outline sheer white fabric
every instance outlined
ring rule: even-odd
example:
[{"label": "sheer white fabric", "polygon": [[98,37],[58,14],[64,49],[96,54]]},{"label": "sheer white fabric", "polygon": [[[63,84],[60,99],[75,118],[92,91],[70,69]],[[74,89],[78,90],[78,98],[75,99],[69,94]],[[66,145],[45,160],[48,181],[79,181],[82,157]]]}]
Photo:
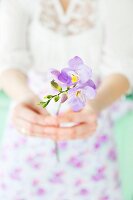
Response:
[{"label": "sheer white fabric", "polygon": [[132,21],[133,15],[132,10],[133,6],[133,2],[129,0],[81,0],[72,0],[65,14],[59,0],[32,0],[34,1],[26,0],[2,0],[0,7],[0,72],[8,68],[18,68],[26,72],[30,66],[33,70],[46,72],[50,67],[57,66],[63,66],[69,58],[75,55],[79,55],[89,64],[93,67],[96,76],[104,76],[113,73],[122,73],[128,78],[132,86],[133,82],[132,76],[133,72],[133,28]]},{"label": "sheer white fabric", "polygon": [[88,0],[80,1],[78,1],[74,0],[70,1],[70,5],[68,5],[68,8],[66,12],[65,13],[60,2],[60,0],[54,0],[46,1],[42,0],[41,3],[42,7],[42,11],[40,17],[40,19],[42,23],[44,26],[49,28],[56,32],[58,32],[67,35],[71,35],[78,34],[85,31],[86,30],[93,27],[95,22],[94,23],[95,11],[96,2]]},{"label": "sheer white fabric", "polygon": [[27,28],[29,19],[27,13],[26,15],[25,11],[19,3],[19,1],[10,0],[12,1],[10,2],[6,0],[1,2],[0,9],[0,70],[10,68],[18,68],[22,70],[28,69],[28,66],[29,68],[31,62],[30,57],[30,51],[28,50],[27,41]]}]

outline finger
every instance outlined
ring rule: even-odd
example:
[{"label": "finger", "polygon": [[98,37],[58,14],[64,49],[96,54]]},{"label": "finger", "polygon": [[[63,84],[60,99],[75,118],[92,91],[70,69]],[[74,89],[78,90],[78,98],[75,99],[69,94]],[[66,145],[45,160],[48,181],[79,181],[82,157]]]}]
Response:
[{"label": "finger", "polygon": [[96,130],[95,127],[90,127],[88,128],[87,126],[83,125],[81,126],[72,128],[70,131],[70,129],[66,131],[66,134],[65,131],[63,135],[60,131],[60,133],[58,133],[57,137],[57,141],[61,141],[74,140],[87,138],[91,136],[95,131]]},{"label": "finger", "polygon": [[96,125],[92,126],[90,126],[87,124],[81,124],[81,125],[70,128],[61,128],[51,127],[47,127],[45,128],[45,132],[52,134],[55,134],[56,132],[56,140],[59,141],[66,140],[64,141],[68,140],[72,140],[79,139],[83,138],[87,136],[91,136],[92,134],[96,129]]},{"label": "finger", "polygon": [[95,122],[96,120],[96,115],[94,114],[88,114],[87,112],[83,113],[85,112],[77,112],[79,113],[73,112],[69,112],[58,116],[58,119],[60,123],[65,122],[74,122],[79,123],[86,122],[84,123],[91,122]]},{"label": "finger", "polygon": [[74,127],[75,131],[75,138],[78,139],[82,139],[86,138],[91,137],[96,130],[96,124],[92,125],[84,124],[82,124],[76,127]]},{"label": "finger", "polygon": [[20,118],[27,120],[29,122],[41,125],[53,125],[57,126],[58,124],[56,117],[53,117],[46,115],[47,116],[41,115],[37,113],[32,109],[28,107],[24,106],[26,105],[21,105],[18,107],[16,107],[14,115],[19,117]]},{"label": "finger", "polygon": [[36,106],[36,110],[37,110],[39,114],[45,115],[49,115],[48,111],[47,110],[43,108],[38,105],[34,105]]},{"label": "finger", "polygon": [[29,133],[34,133],[38,132],[39,133],[43,133],[44,131],[44,126],[39,125],[41,126],[32,123],[28,123],[30,122],[23,120],[25,119],[17,118],[15,120],[14,118],[14,123],[17,128],[21,131],[22,127],[23,128]]},{"label": "finger", "polygon": [[46,109],[43,108],[39,105],[38,105],[41,100],[37,98],[37,100],[36,101],[31,103],[31,105],[30,103],[31,107],[34,107],[32,108],[40,114],[45,115],[49,115],[49,114]]},{"label": "finger", "polygon": [[[15,120],[14,119],[14,123],[18,130],[19,131],[23,134],[29,136],[39,137],[52,139],[53,140],[57,139],[56,138],[55,134],[47,133],[45,130],[44,126],[39,126],[35,124],[32,124],[20,118],[19,118]],[[25,131],[24,133],[20,131],[24,129]]]}]

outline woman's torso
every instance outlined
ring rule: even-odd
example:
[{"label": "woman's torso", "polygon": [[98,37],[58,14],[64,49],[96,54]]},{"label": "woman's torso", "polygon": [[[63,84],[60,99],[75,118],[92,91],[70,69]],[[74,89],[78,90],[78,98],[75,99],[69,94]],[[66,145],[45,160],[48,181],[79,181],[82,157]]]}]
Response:
[{"label": "woman's torso", "polygon": [[[65,65],[68,59],[76,55],[81,56],[85,61],[85,62],[95,69],[95,74],[99,74],[98,66],[100,65],[102,49],[103,35],[103,27],[102,27],[100,10],[99,1],[90,0],[86,0],[80,1],[73,0],[69,3],[66,13],[63,9],[59,0],[51,0],[49,1],[43,0],[39,1],[34,1],[31,10],[33,14],[31,16],[31,21],[28,28],[28,43],[29,47],[33,60],[33,68],[37,71],[46,72],[49,68],[54,66],[59,68]],[[27,12],[30,12],[29,8]]]}]

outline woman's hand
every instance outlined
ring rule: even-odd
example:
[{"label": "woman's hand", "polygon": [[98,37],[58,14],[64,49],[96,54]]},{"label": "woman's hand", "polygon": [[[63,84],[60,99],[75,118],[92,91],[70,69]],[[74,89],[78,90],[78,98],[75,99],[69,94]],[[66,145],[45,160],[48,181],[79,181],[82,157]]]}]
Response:
[{"label": "woman's hand", "polygon": [[55,133],[51,134],[51,133],[47,131],[47,128],[53,127],[53,128],[58,126],[58,123],[56,118],[49,115],[46,110],[43,109],[36,105],[40,102],[39,98],[34,95],[30,95],[32,96],[26,98],[16,105],[15,109],[14,107],[13,115],[12,120],[13,118],[13,123],[16,128],[19,132],[28,136],[33,136],[47,138],[56,140],[55,139]]},{"label": "woman's hand", "polygon": [[58,141],[63,141],[80,139],[84,139],[89,137],[96,131],[97,125],[97,116],[96,114],[91,107],[87,106],[81,111],[79,112],[68,111],[67,113],[60,115],[57,117],[60,124],[67,122],[74,123],[73,122],[77,125],[70,127],[51,127],[47,128],[48,133],[54,135],[55,133],[55,140]]}]

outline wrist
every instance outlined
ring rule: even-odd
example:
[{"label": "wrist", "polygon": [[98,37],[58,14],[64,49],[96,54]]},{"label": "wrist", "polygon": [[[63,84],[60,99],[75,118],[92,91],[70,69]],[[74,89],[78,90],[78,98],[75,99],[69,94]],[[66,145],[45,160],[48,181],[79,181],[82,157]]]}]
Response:
[{"label": "wrist", "polygon": [[25,103],[28,103],[32,102],[36,100],[37,102],[39,100],[38,96],[30,90],[29,91],[25,91],[22,96],[16,99],[15,101],[18,103],[23,103],[21,102]]},{"label": "wrist", "polygon": [[2,74],[2,77],[0,83],[1,86],[3,90],[9,97],[15,101],[20,101],[24,99],[28,98],[33,95],[33,93],[28,84],[28,79],[27,75],[16,69],[7,69],[9,70],[5,70]]}]

